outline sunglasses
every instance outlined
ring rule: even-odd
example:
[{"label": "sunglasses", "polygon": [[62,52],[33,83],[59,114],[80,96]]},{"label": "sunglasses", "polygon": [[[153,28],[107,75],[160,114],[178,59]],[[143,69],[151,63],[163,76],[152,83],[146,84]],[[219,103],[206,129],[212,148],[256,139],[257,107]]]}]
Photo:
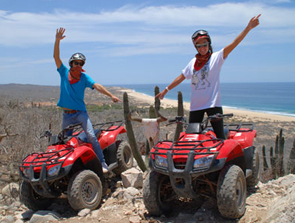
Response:
[{"label": "sunglasses", "polygon": [[200,44],[195,44],[195,47],[198,49],[202,47],[206,47],[210,44],[207,42],[206,43]]},{"label": "sunglasses", "polygon": [[78,65],[83,66],[84,64],[85,63],[81,62],[74,61],[73,63],[74,65]]},{"label": "sunglasses", "polygon": [[192,35],[192,39],[196,39],[197,37],[201,35],[201,36],[206,35],[208,35],[208,32],[204,30],[198,30]]}]

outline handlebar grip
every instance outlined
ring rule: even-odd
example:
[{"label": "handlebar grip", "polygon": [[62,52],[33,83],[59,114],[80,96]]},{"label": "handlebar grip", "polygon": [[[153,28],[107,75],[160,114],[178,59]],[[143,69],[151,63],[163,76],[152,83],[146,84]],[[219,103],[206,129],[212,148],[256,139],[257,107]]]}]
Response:
[{"label": "handlebar grip", "polygon": [[224,117],[233,117],[233,113],[228,113],[230,114],[223,114]]}]

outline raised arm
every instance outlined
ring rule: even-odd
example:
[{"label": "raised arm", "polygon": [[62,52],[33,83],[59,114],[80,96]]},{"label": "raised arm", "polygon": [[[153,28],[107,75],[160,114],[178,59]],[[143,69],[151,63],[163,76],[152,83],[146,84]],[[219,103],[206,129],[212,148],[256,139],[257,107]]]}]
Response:
[{"label": "raised arm", "polygon": [[61,29],[57,29],[56,34],[56,36],[54,48],[54,55],[53,55],[57,68],[61,68],[60,67],[62,63],[61,59],[60,58],[60,41],[66,37],[64,34],[65,33],[65,29],[63,28],[59,28]]},{"label": "raised arm", "polygon": [[245,29],[238,35],[234,41],[224,48],[224,56],[223,54],[224,59],[227,58],[227,57],[238,44],[243,40],[250,30],[254,28],[259,25],[259,18],[261,15],[260,13],[258,16],[251,18],[251,19]]},{"label": "raised arm", "polygon": [[171,84],[167,86],[164,90],[155,96],[155,97],[159,97],[159,99],[163,99],[167,92],[180,84],[185,78],[186,77],[182,74],[180,75],[176,78],[175,79]]}]

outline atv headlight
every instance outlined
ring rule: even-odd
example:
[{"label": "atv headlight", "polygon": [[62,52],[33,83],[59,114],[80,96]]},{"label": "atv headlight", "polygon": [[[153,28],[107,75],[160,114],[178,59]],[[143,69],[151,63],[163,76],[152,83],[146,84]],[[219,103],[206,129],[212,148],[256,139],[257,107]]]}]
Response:
[{"label": "atv headlight", "polygon": [[61,165],[57,165],[48,169],[48,176],[51,177],[58,175],[59,171],[61,167]]},{"label": "atv headlight", "polygon": [[194,162],[194,166],[193,164],[194,169],[203,169],[207,168],[212,164],[214,157],[214,155],[211,155],[207,156],[197,159]]},{"label": "atv headlight", "polygon": [[167,168],[168,167],[168,163],[166,158],[162,157],[163,156],[156,155],[155,158],[155,162],[157,166],[163,167]]}]

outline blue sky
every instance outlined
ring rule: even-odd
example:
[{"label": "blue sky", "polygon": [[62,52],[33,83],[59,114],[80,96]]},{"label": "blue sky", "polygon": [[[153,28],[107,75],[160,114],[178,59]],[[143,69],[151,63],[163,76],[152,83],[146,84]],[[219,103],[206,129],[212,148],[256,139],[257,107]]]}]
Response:
[{"label": "blue sky", "polygon": [[202,29],[208,30],[212,39],[213,50],[217,51],[229,44],[246,26],[251,17],[261,14],[260,25],[251,31],[244,40],[229,56],[223,67],[221,75],[221,82],[295,82],[295,0],[222,1],[210,0],[206,1],[188,0],[179,1],[149,0],[138,1],[134,0],[86,0],[82,1],[72,0],[0,0],[0,25],[1,29],[0,40],[0,84],[16,83],[25,84],[52,85],[59,85],[59,78],[53,58],[53,47],[57,28],[62,27],[66,28],[66,38],[61,41],[61,58],[66,65],[70,56],[76,52],[82,52],[87,59],[84,69],[95,81],[104,85],[136,84],[153,83],[169,83],[180,74],[182,70],[194,56],[196,52],[191,42],[191,36],[195,30]]}]

